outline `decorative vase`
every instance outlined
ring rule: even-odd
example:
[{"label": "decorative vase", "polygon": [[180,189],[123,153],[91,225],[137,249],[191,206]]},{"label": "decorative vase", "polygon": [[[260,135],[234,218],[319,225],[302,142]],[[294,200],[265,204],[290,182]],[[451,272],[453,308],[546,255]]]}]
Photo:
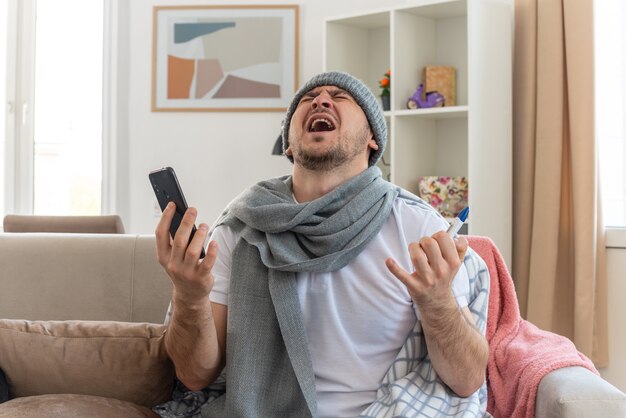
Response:
[{"label": "decorative vase", "polygon": [[389,111],[390,109],[390,96],[388,95],[385,95],[381,96],[383,110],[385,111]]}]

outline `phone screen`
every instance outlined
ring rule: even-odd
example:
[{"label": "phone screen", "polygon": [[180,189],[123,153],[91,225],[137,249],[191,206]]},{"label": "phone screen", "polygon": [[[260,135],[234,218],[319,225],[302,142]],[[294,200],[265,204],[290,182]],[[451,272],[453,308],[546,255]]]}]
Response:
[{"label": "phone screen", "polygon": [[[149,172],[149,178],[156,197],[162,211],[164,210],[169,202],[174,202],[177,207],[170,226],[170,233],[173,239],[180,225],[184,214],[188,208],[184,195],[178,181],[177,177],[173,168],[169,167],[166,167]],[[195,224],[190,235],[189,241],[190,243],[196,231]],[[201,254],[201,258],[205,257],[204,247]]]}]

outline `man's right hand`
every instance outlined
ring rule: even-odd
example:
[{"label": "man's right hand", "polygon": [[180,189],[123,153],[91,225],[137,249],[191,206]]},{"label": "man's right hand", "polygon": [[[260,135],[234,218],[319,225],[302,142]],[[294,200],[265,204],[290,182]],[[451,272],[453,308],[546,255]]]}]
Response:
[{"label": "man's right hand", "polygon": [[211,272],[217,256],[217,245],[214,241],[210,242],[204,259],[199,258],[208,233],[208,227],[205,223],[200,224],[191,242],[188,241],[197,216],[197,210],[192,207],[187,210],[173,240],[170,236],[169,230],[175,211],[175,204],[170,201],[163,213],[155,231],[158,262],[163,266],[173,282],[173,298],[179,301],[183,301],[187,307],[202,306],[208,303],[208,297],[214,282]]},{"label": "man's right hand", "polygon": [[172,315],[165,337],[165,347],[175,366],[178,379],[191,390],[200,390],[215,380],[224,366],[227,309],[225,305],[211,304],[209,297],[214,281],[211,271],[216,260],[218,251],[216,242],[210,242],[205,259],[200,259],[201,251],[208,233],[208,226],[201,223],[191,242],[189,238],[197,216],[197,211],[194,207],[187,210],[173,240],[170,237],[169,228],[175,212],[175,204],[170,203],[164,211],[155,232],[158,260],[173,281]]}]

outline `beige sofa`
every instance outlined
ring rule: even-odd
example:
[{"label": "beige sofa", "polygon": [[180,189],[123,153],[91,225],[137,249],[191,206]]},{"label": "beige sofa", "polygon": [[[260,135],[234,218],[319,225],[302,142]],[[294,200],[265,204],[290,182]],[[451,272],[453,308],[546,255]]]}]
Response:
[{"label": "beige sofa", "polygon": [[4,232],[41,232],[70,233],[97,233],[104,234],[115,233],[122,234],[125,232],[122,219],[119,215],[77,216],[55,216],[33,215],[18,215],[10,214],[4,216],[3,223],[3,228]]},{"label": "beige sofa", "polygon": [[173,367],[165,352],[162,341],[165,328],[162,324],[171,294],[170,280],[156,261],[154,237],[116,234],[0,233],[0,353],[0,368],[7,374],[12,400],[0,405],[0,417],[155,417],[150,407],[170,399],[174,374]]},{"label": "beige sofa", "polygon": [[[171,286],[168,278],[156,261],[154,236],[117,235],[5,233],[0,235],[0,319],[0,344],[0,368],[6,372],[13,399],[0,405],[0,417],[155,417],[149,408],[169,398],[172,386],[173,368],[163,349],[162,335],[165,329],[161,324],[170,298]],[[537,396],[537,417],[626,417],[626,396],[610,384],[585,369],[574,367],[550,372],[541,382]]]}]

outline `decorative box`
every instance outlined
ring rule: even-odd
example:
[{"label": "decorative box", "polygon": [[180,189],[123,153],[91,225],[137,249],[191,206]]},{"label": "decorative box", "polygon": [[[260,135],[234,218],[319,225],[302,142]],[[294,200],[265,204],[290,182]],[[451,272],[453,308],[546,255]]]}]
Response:
[{"label": "decorative box", "polygon": [[445,101],[444,106],[456,106],[456,71],[454,67],[448,66],[439,66],[429,65],[424,68],[424,82],[425,92],[428,93],[435,91],[444,96]]},{"label": "decorative box", "polygon": [[447,218],[452,218],[457,216],[468,204],[468,183],[466,177],[444,176],[421,176],[418,182],[418,195],[437,210],[442,215]]}]

